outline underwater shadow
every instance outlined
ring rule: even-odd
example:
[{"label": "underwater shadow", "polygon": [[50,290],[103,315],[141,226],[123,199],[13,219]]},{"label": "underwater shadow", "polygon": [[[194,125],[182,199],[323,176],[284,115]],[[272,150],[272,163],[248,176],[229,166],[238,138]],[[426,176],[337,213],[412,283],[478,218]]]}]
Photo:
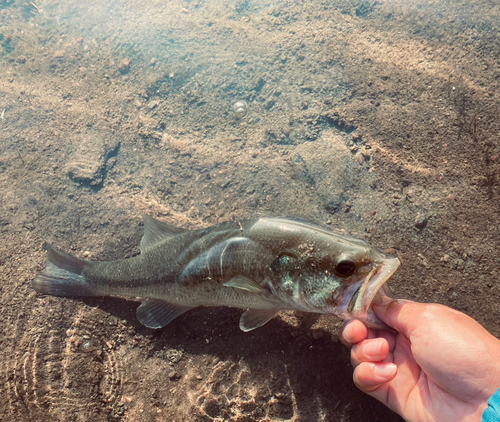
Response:
[{"label": "underwater shadow", "polygon": [[[264,326],[250,332],[242,332],[239,328],[239,319],[243,310],[225,307],[213,308],[196,308],[182,315],[161,329],[155,330],[142,326],[135,316],[135,310],[141,302],[117,298],[105,298],[100,304],[100,309],[126,322],[141,337],[150,342],[148,356],[167,360],[163,352],[170,348],[182,348],[187,356],[210,356],[216,363],[210,376],[213,380],[214,390],[223,391],[237,391],[242,395],[255,386],[261,386],[260,400],[267,400],[272,418],[311,421],[330,420],[341,413],[355,420],[365,420],[368,415],[377,415],[377,420],[392,422],[403,421],[399,417],[375,400],[362,393],[353,385],[349,351],[329,332],[319,329],[309,330],[319,316],[297,312],[299,327],[292,326],[276,316]],[[221,398],[216,395],[210,399],[220,407]],[[225,375],[218,378],[217,366]],[[204,397],[205,406],[211,401]],[[222,413],[212,415],[222,417]]]}]

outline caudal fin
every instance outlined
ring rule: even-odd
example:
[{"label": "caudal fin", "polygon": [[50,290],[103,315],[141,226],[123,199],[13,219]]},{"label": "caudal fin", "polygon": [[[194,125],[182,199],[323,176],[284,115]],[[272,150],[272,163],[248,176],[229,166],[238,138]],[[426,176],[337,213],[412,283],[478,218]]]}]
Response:
[{"label": "caudal fin", "polygon": [[95,296],[90,287],[86,282],[83,273],[84,267],[90,265],[89,261],[77,258],[71,255],[56,249],[46,242],[47,255],[46,268],[39,274],[38,274],[32,282],[33,289],[42,294],[57,296]]}]

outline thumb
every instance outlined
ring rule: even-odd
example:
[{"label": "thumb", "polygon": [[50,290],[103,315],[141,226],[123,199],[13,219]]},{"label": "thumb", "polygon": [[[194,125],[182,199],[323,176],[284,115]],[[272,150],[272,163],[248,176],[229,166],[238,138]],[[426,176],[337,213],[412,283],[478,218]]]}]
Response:
[{"label": "thumb", "polygon": [[419,322],[419,316],[427,305],[407,300],[391,300],[387,298],[382,303],[373,305],[374,312],[381,321],[393,328],[406,337],[409,338],[411,333],[417,326]]}]

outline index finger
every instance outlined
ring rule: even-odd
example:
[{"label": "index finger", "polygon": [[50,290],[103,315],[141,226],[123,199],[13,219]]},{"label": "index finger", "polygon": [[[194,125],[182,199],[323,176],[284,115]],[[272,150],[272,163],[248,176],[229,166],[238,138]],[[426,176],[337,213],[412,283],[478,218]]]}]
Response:
[{"label": "index finger", "polygon": [[368,329],[365,324],[358,320],[351,320],[344,324],[340,332],[340,339],[343,344],[347,347],[351,348],[355,344],[367,338],[368,334]]}]

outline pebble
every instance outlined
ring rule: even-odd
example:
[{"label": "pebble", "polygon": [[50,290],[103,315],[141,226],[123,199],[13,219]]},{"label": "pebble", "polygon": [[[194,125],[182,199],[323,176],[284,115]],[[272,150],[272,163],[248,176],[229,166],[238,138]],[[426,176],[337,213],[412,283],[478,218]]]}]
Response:
[{"label": "pebble", "polygon": [[449,262],[450,258],[451,257],[447,254],[443,255],[440,259],[441,262]]},{"label": "pebble", "polygon": [[426,226],[428,222],[428,217],[424,215],[418,214],[416,218],[415,219],[415,226],[416,228],[421,230],[426,227]]},{"label": "pebble", "polygon": [[149,109],[153,109],[158,106],[159,102],[157,101],[152,101],[148,103],[148,105]]},{"label": "pebble", "polygon": [[123,395],[121,401],[124,403],[131,403],[133,400],[134,399],[130,396]]},{"label": "pebble", "polygon": [[85,353],[88,353],[93,351],[96,350],[97,346],[96,342],[90,339],[84,339],[80,346],[80,350]]},{"label": "pebble", "polygon": [[182,350],[170,349],[169,348],[166,352],[166,356],[169,361],[173,363],[177,363],[182,359],[183,355],[183,354]]},{"label": "pebble", "polygon": [[120,62],[118,69],[121,73],[125,73],[129,71],[130,67],[130,61],[127,57]]}]

